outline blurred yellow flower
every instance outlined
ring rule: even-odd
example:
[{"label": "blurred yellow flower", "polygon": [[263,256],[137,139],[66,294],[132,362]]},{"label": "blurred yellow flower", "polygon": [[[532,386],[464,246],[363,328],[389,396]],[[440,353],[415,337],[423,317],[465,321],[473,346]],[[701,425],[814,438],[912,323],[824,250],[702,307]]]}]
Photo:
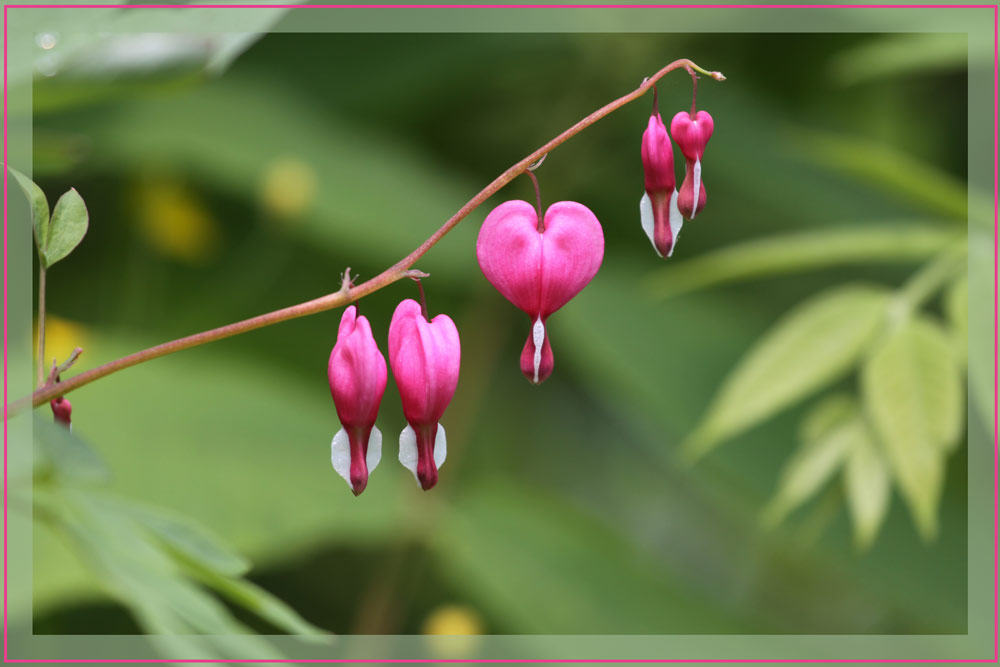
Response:
[{"label": "blurred yellow flower", "polygon": [[262,178],[260,193],[262,207],[269,213],[281,219],[293,218],[301,215],[314,200],[317,184],[317,177],[314,169],[300,159],[288,157],[274,160],[267,167]]},{"label": "blurred yellow flower", "polygon": [[198,263],[209,259],[218,247],[220,232],[218,225],[200,199],[192,189],[173,177],[161,175],[147,175],[137,183],[133,195],[137,225],[151,246],[169,258],[187,262]]},{"label": "blurred yellow flower", "polygon": [[422,627],[422,634],[430,635],[427,639],[431,653],[445,658],[466,657],[472,656],[479,639],[473,635],[480,635],[484,633],[484,622],[477,611],[465,605],[452,604],[440,606],[432,611],[425,620]]},{"label": "blurred yellow flower", "polygon": [[422,634],[433,635],[475,635],[482,634],[484,630],[484,625],[480,615],[473,609],[464,605],[443,605],[432,611],[425,620],[422,629]]},{"label": "blurred yellow flower", "polygon": [[[53,358],[58,359],[60,364],[67,359],[76,347],[87,348],[87,343],[90,332],[85,326],[80,323],[46,313],[46,369],[50,365]],[[37,320],[34,326],[34,342],[33,349],[37,355]]]}]

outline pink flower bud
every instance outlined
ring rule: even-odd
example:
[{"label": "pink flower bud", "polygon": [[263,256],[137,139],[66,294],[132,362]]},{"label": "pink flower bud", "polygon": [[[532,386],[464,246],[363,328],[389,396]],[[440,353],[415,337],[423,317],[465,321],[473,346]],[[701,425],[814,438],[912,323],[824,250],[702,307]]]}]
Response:
[{"label": "pink flower bud", "polygon": [[685,157],[686,163],[685,178],[680,191],[678,208],[685,217],[692,219],[701,211],[705,204],[705,189],[701,177],[701,159],[714,130],[714,121],[707,111],[699,111],[693,116],[687,112],[682,111],[675,115],[671,124],[671,133]]},{"label": "pink flower bud", "polygon": [[423,315],[419,303],[407,298],[398,305],[393,315],[389,332],[389,360],[401,396],[404,416],[409,424],[400,435],[399,461],[412,472],[423,489],[428,490],[437,483],[438,469],[444,462],[447,452],[446,434],[439,422],[457,387],[461,357],[459,336],[454,322],[446,315],[441,314],[429,321]]},{"label": "pink flower bud", "polygon": [[651,115],[646,129],[642,136],[641,154],[644,170],[646,191],[651,194],[659,192],[671,193],[675,188],[675,180],[673,156],[673,146],[664,124],[659,114],[654,111]]},{"label": "pink flower bud", "polygon": [[529,203],[522,201],[508,201],[495,208],[484,220],[477,242],[477,258],[487,280],[507,299],[531,317],[532,329],[522,353],[520,363],[523,374],[534,384],[541,383],[552,373],[554,361],[546,326],[547,318],[564,305],[585,287],[596,274],[602,262],[604,249],[603,231],[597,217],[586,207],[576,202],[559,202],[549,207],[543,218],[543,231],[539,231],[537,212]]},{"label": "pink flower bud", "polygon": [[72,406],[70,401],[64,397],[58,397],[50,402],[50,407],[53,413],[55,422],[60,423],[71,429],[71,418]]},{"label": "pink flower bud", "polygon": [[356,306],[351,305],[344,311],[338,332],[337,340],[329,358],[328,373],[331,392],[342,428],[336,434],[331,445],[331,458],[334,468],[351,487],[356,496],[366,488],[369,473],[374,470],[381,458],[381,432],[374,426],[387,381],[386,362],[375,341],[368,320],[363,316],[357,316]]},{"label": "pink flower bud", "polygon": [[672,254],[675,243],[683,222],[681,215],[676,210],[676,196],[673,157],[673,147],[659,113],[654,109],[642,138],[641,153],[645,178],[645,193],[640,202],[640,216],[642,226],[658,255],[662,257],[668,257]]}]

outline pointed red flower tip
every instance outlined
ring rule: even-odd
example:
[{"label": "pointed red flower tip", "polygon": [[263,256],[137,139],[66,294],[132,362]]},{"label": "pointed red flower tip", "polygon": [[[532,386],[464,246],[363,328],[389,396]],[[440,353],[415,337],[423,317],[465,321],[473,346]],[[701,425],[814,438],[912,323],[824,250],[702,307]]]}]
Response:
[{"label": "pointed red flower tip", "polygon": [[671,123],[671,133],[685,157],[686,164],[685,177],[680,190],[678,204],[679,212],[691,220],[703,209],[706,201],[705,189],[701,176],[701,159],[714,130],[714,121],[707,111],[698,111],[693,118],[688,112],[683,111],[676,114]]},{"label": "pointed red flower tip", "polygon": [[344,311],[338,332],[337,340],[329,358],[328,371],[331,393],[342,427],[331,442],[331,459],[334,468],[347,482],[356,496],[366,488],[369,473],[374,470],[381,458],[381,432],[374,426],[387,382],[387,367],[384,357],[377,347],[367,318],[357,315],[356,307],[352,305]]},{"label": "pointed red flower tip", "polygon": [[71,418],[72,406],[70,401],[64,397],[59,397],[50,401],[50,407],[53,413],[55,422],[62,424],[68,428],[71,428]]},{"label": "pointed red flower tip", "polygon": [[547,333],[547,319],[583,289],[597,273],[603,260],[604,244],[603,230],[595,215],[586,207],[576,202],[559,202],[549,207],[543,218],[543,232],[539,232],[536,209],[525,201],[514,200],[503,203],[488,214],[481,228],[477,243],[477,258],[487,280],[507,299],[531,318],[532,328],[521,356],[521,370],[531,383],[539,384],[550,375],[555,363]]},{"label": "pointed red flower tip", "polygon": [[389,331],[389,361],[400,392],[404,415],[409,424],[400,435],[399,461],[412,472],[422,488],[427,491],[437,483],[438,469],[446,458],[447,446],[444,428],[439,422],[456,391],[461,360],[460,339],[454,322],[446,315],[441,314],[429,321],[423,316],[420,305],[412,299],[406,299],[399,304],[394,312]]}]

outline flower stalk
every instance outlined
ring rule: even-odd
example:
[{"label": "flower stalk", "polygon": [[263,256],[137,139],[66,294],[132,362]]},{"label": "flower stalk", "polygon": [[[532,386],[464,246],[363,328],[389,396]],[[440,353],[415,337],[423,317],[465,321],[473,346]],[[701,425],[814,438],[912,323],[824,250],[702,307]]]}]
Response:
[{"label": "flower stalk", "polygon": [[[10,413],[14,414],[30,405],[36,407],[99,379],[129,367],[180,351],[300,317],[315,314],[347,305],[404,278],[411,277],[411,267],[462,220],[498,191],[520,175],[558,146],[611,113],[646,94],[663,76],[676,69],[694,70],[717,81],[726,80],[722,73],[707,71],[687,59],[679,59],[670,63],[645,80],[633,91],[609,103],[585,117],[503,172],[464,205],[416,249],[380,274],[356,287],[343,286],[337,291],[309,301],[154,346],[110,362],[63,381],[42,386],[31,395],[17,400],[10,407]],[[40,319],[40,342],[42,332]]]}]

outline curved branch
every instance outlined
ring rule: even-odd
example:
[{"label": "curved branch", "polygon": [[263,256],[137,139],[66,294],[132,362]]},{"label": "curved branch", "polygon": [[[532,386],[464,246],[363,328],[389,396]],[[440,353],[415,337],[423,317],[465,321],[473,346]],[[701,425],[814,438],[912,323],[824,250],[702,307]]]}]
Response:
[{"label": "curved branch", "polygon": [[726,80],[720,72],[708,72],[687,59],[680,59],[669,64],[647,79],[636,89],[593,112],[512,166],[495,179],[460,209],[415,250],[379,275],[354,288],[342,287],[339,291],[299,304],[158,345],[132,354],[87,371],[66,380],[41,387],[30,396],[19,399],[11,405],[11,415],[27,406],[29,401],[35,407],[108,375],[131,366],[176,352],[288,320],[322,312],[346,305],[410,275],[408,269],[464,218],[499,190],[552,150],[605,116],[645,94],[661,78],[677,68],[693,69],[718,81]]}]

